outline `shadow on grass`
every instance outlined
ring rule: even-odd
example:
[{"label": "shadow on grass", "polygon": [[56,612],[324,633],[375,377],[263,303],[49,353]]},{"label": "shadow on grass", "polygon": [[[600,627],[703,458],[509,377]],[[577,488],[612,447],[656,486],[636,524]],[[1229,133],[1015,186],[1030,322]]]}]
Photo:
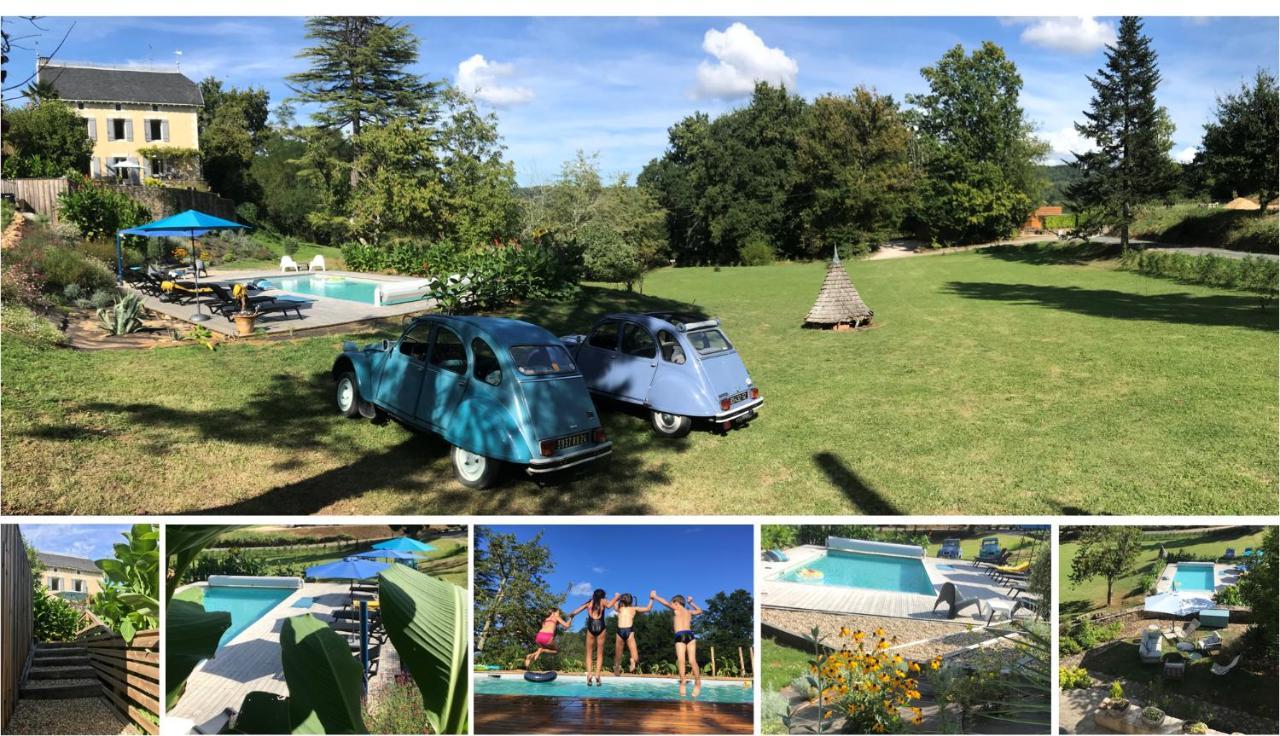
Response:
[{"label": "shadow on grass", "polygon": [[1067,242],[1047,241],[1016,245],[1002,244],[980,249],[980,253],[1005,261],[1041,265],[1081,265],[1090,261],[1117,258],[1121,255],[1120,244],[1109,244],[1087,241],[1071,241]]},{"label": "shadow on grass", "polygon": [[825,475],[830,483],[842,492],[850,503],[861,513],[869,515],[904,515],[904,512],[887,500],[877,491],[867,484],[851,469],[846,466],[837,456],[827,452],[820,452],[813,456],[814,462]]},{"label": "shadow on grass", "polygon": [[991,301],[1003,301],[1050,308],[1096,317],[1164,322],[1174,324],[1242,327],[1271,331],[1275,329],[1274,312],[1260,310],[1254,297],[1223,295],[1198,296],[1185,293],[1153,294],[1146,295],[1110,290],[1063,286],[985,282],[949,282],[945,289],[961,297]]},{"label": "shadow on grass", "polygon": [[1064,601],[1059,604],[1059,611],[1060,619],[1065,619],[1087,613],[1097,609],[1087,601],[1079,600],[1073,600],[1069,601]]}]

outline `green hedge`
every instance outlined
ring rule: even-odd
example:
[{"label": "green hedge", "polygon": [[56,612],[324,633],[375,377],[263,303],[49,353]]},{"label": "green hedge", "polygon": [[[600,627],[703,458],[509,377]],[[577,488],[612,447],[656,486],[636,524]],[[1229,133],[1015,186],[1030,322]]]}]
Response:
[{"label": "green hedge", "polygon": [[1254,256],[1234,258],[1211,255],[1195,255],[1179,252],[1152,249],[1140,251],[1131,251],[1121,258],[1123,268],[1154,276],[1170,278],[1187,283],[1212,286],[1257,294],[1264,309],[1276,300],[1280,270],[1280,263],[1271,259]]},{"label": "green hedge", "polygon": [[1263,215],[1256,211],[1231,210],[1190,205],[1144,208],[1138,215],[1130,230],[1132,237],[1166,244],[1213,247],[1256,253],[1276,253],[1280,236],[1280,220],[1273,211]]}]

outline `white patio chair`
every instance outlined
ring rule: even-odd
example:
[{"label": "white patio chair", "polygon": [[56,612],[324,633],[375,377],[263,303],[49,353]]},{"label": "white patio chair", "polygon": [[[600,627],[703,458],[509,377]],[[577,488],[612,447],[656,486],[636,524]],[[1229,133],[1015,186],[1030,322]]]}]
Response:
[{"label": "white patio chair", "polygon": [[1241,655],[1236,655],[1229,664],[1224,666],[1214,663],[1211,668],[1211,672],[1215,675],[1222,676],[1228,674],[1239,662]]},{"label": "white patio chair", "polygon": [[281,256],[280,265],[281,272],[285,272],[292,270],[296,272],[300,272],[300,266],[296,263],[292,257],[288,255]]},{"label": "white patio chair", "polygon": [[327,271],[325,260],[323,255],[319,254],[316,254],[311,261],[309,266],[311,271],[322,270]]}]

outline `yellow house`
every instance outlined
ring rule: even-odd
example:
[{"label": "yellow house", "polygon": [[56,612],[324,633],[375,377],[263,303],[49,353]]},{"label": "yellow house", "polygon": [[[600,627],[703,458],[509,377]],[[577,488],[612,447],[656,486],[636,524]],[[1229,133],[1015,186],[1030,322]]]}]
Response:
[{"label": "yellow house", "polygon": [[40,574],[41,581],[52,594],[74,600],[86,600],[101,591],[104,574],[91,560],[75,556],[39,551],[36,555],[45,568]]},{"label": "yellow house", "polygon": [[89,174],[98,178],[115,178],[138,184],[145,176],[160,179],[192,179],[189,167],[180,164],[191,158],[178,155],[167,157],[156,154],[153,149],[168,148],[188,152],[199,150],[198,114],[204,105],[200,87],[179,72],[98,65],[60,63],[41,58],[38,62],[38,82],[51,84],[61,99],[71,105],[85,121],[87,134],[94,142]]}]

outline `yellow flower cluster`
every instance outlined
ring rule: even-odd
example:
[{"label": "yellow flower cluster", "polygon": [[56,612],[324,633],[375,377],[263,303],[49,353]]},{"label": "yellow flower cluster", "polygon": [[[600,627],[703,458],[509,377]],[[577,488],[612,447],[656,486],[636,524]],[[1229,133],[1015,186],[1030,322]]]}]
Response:
[{"label": "yellow flower cluster", "polygon": [[[839,649],[817,660],[810,670],[819,683],[822,700],[833,708],[822,713],[825,721],[834,711],[874,733],[882,733],[901,722],[903,707],[912,714],[911,723],[918,725],[924,721],[921,708],[911,704],[921,698],[918,675],[922,670],[921,664],[908,661],[899,654],[888,651],[899,642],[897,637],[890,637],[879,627],[869,635],[863,631],[841,627],[838,635],[843,641]],[[941,659],[935,658],[926,664],[932,670],[940,669]]]}]

